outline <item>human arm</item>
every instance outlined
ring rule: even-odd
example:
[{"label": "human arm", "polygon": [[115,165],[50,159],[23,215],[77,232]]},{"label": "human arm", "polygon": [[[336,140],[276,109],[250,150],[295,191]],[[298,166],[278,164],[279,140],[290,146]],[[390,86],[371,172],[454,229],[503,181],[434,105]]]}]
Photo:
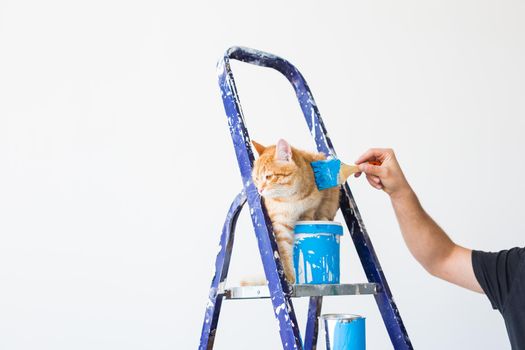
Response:
[{"label": "human arm", "polygon": [[[367,180],[373,187],[384,191],[389,195],[405,242],[409,250],[416,260],[431,274],[437,277],[471,290],[482,293],[483,291],[475,276],[472,264],[472,251],[454,243],[429,215],[423,209],[416,195],[408,183],[397,161],[392,149],[370,149],[355,162],[366,175]],[[382,165],[374,165],[367,163],[371,161],[380,161]]]}]

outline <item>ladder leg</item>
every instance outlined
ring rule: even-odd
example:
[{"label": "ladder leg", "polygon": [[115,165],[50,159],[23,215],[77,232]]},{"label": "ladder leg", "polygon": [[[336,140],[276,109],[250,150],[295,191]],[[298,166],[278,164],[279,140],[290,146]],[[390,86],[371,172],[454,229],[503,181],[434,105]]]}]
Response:
[{"label": "ladder leg", "polygon": [[305,335],[305,350],[316,350],[317,346],[318,333],[319,327],[319,318],[322,306],[322,302],[323,298],[321,295],[317,297],[310,297],[309,303],[308,316]]},{"label": "ladder leg", "polygon": [[223,102],[228,119],[228,123],[242,179],[247,196],[251,217],[258,243],[260,254],[269,288],[275,316],[279,323],[279,331],[283,349],[296,349],[300,350],[303,348],[299,329],[290,295],[291,291],[284,274],[270,220],[255,186],[253,183],[251,174],[253,166],[254,158],[239,99],[229,61],[229,54],[234,55],[238,51],[234,49],[228,51],[223,59],[218,63],[219,81]]},{"label": "ladder leg", "polygon": [[374,248],[365,228],[358,210],[347,183],[341,189],[341,203],[340,207],[364,270],[369,282],[373,282],[379,285],[378,291],[374,296],[392,343],[395,350],[413,350],[412,345],[396,304],[394,300],[381,266],[376,254]]},{"label": "ladder leg", "polygon": [[266,210],[262,207],[262,202],[252,182],[247,191],[248,201],[251,211],[252,222],[253,222],[265,273],[267,280],[275,316],[279,323],[279,331],[283,349],[288,350],[294,349],[299,350],[303,349],[299,328],[290,295],[291,291],[285,276],[282,264],[279,255],[277,246]]},{"label": "ladder leg", "polygon": [[216,259],[215,268],[215,273],[211,285],[200,340],[199,350],[203,350],[212,349],[216,332],[223,296],[220,289],[225,281],[227,276],[233,245],[235,226],[240,212],[246,201],[246,196],[244,190],[235,198],[229,209],[225,222],[223,226],[219,249]]}]

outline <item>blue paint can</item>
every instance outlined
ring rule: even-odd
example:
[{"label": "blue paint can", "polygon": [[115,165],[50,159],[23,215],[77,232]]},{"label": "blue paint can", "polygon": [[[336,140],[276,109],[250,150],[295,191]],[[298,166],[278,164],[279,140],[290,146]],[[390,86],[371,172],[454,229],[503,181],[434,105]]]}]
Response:
[{"label": "blue paint can", "polygon": [[298,221],[295,226],[294,249],[293,253],[295,274],[297,284],[338,284],[340,280],[340,237],[343,233],[343,228],[341,224],[333,221]]},{"label": "blue paint can", "polygon": [[343,314],[325,314],[320,317],[321,319],[326,341],[326,350],[366,350],[365,324],[365,318],[359,315]]}]

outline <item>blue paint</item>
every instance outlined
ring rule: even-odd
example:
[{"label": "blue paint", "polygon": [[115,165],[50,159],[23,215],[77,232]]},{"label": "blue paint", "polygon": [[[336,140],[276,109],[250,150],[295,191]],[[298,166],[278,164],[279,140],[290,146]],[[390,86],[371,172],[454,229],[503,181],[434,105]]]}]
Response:
[{"label": "blue paint", "polygon": [[295,234],[293,255],[296,283],[301,284],[337,284],[340,280],[340,236],[344,233],[341,224],[328,221],[304,221],[302,222],[297,222],[294,230]]},{"label": "blue paint", "polygon": [[336,324],[334,336],[334,343],[333,350],[366,350],[365,323],[365,319],[361,317],[357,319],[350,322],[339,322]]},{"label": "blue paint", "polygon": [[365,318],[357,315],[346,315],[330,314],[321,316],[325,332],[326,346],[326,350],[366,350]]},{"label": "blue paint", "polygon": [[313,170],[316,184],[319,190],[322,190],[334,187],[339,185],[339,173],[341,166],[341,161],[338,159],[330,159],[328,160],[315,161],[310,163]]}]

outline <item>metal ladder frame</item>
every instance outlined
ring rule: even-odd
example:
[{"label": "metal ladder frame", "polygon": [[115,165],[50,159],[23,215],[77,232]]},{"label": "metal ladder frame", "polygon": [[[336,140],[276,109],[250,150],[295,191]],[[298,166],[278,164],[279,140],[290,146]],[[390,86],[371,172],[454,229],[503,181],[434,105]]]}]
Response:
[{"label": "metal ladder frame", "polygon": [[[278,323],[283,349],[316,349],[318,321],[322,305],[322,300],[324,295],[358,294],[359,290],[342,294],[335,289],[327,293],[326,288],[310,294],[308,316],[304,346],[301,337],[291,298],[296,295],[294,288],[287,283],[279,256],[276,242],[273,234],[271,222],[251,177],[254,157],[239,98],[230,64],[231,59],[277,70],[285,76],[293,86],[305,119],[318,151],[335,157],[336,154],[311,92],[302,74],[288,61],[272,54],[244,47],[230,47],[218,63],[217,69],[222,97],[230,131],[243,183],[243,189],[235,198],[228,212],[222,231],[220,243],[220,250],[216,258],[215,272],[210,289],[201,336],[199,350],[212,349],[223,299],[232,298],[225,286],[233,245],[235,226],[242,207],[248,202],[251,217],[268,283],[269,294]],[[373,284],[372,291],[394,348],[398,350],[413,349],[412,345],[375,252],[348,184],[345,183],[341,188],[340,208],[369,282]]]}]

